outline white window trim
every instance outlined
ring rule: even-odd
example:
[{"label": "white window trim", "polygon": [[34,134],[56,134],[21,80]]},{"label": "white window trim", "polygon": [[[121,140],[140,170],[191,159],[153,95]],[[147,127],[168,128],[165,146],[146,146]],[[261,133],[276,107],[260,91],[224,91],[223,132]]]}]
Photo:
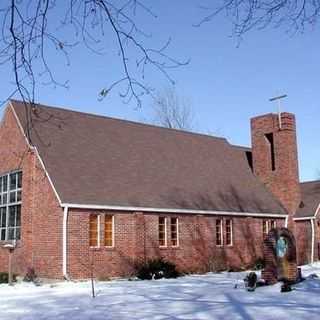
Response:
[{"label": "white window trim", "polygon": [[97,225],[98,223],[97,227],[97,231],[98,235],[97,240],[97,247],[100,248],[100,243],[101,245],[100,240],[101,240],[100,237],[101,237],[100,234],[101,229],[100,222],[100,215],[99,213],[97,220]]},{"label": "white window trim", "polygon": [[[106,214],[105,217],[110,216],[112,216],[112,245],[110,246],[104,245],[105,248],[114,248],[115,246],[115,217],[114,215]],[[104,236],[105,238],[105,233]],[[105,241],[105,239],[103,240]],[[103,243],[105,244],[105,242]],[[104,226],[105,228],[105,225]]]},{"label": "white window trim", "polygon": [[[175,217],[173,217],[170,219],[175,218],[176,220],[176,228],[177,240],[177,244],[175,245],[170,245],[174,248],[180,247],[178,246],[180,245],[179,238],[179,218]],[[171,227],[171,219],[170,221],[170,229]],[[170,235],[170,240],[171,238],[171,234]],[[171,233],[171,229],[170,232]]]},{"label": "white window trim", "polygon": [[[230,221],[230,244],[226,244],[228,243],[225,244],[229,247],[232,247],[233,245],[233,220],[231,219],[226,219],[226,221]],[[225,224],[227,227],[227,222]],[[226,230],[226,235],[227,233],[227,228]],[[227,236],[226,239],[227,241]]]},{"label": "white window trim", "polygon": [[[167,248],[168,244],[167,239],[168,238],[167,235],[167,217],[158,216],[164,218],[165,232],[165,245],[160,245],[159,243],[159,247],[162,248]],[[158,220],[158,229],[159,227],[159,218]],[[158,237],[159,235],[159,230],[158,232]]]}]

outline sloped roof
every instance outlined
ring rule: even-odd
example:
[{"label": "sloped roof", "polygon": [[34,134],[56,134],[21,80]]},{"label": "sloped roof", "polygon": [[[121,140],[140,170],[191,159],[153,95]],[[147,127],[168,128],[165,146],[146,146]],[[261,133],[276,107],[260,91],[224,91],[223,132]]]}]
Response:
[{"label": "sloped roof", "polygon": [[[246,154],[243,149],[231,146],[226,139],[153,126],[57,108],[40,105],[31,114],[32,121],[31,142],[36,146],[62,202],[66,203],[164,208],[228,211],[237,212],[286,214],[282,206],[253,174],[250,168]],[[10,101],[23,127],[26,128],[26,120],[23,103],[17,101]]]},{"label": "sloped roof", "polygon": [[301,188],[302,200],[301,204],[295,216],[298,217],[307,217],[314,216],[315,213],[320,203],[320,181],[311,181],[309,182],[305,182],[300,184]]}]

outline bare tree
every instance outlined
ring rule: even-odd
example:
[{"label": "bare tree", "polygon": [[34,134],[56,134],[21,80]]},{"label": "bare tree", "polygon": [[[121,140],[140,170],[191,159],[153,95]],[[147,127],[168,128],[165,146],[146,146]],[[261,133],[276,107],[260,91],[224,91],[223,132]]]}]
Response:
[{"label": "bare tree", "polygon": [[316,0],[255,0],[220,0],[215,2],[215,7],[201,7],[209,13],[196,25],[199,26],[204,23],[212,21],[216,16],[224,13],[232,21],[234,34],[238,37],[241,38],[244,34],[253,29],[262,29],[269,26],[278,27],[285,27],[290,32],[304,31],[307,25],[314,27],[313,26],[317,23],[320,16],[320,1]]},{"label": "bare tree", "polygon": [[180,97],[177,93],[173,86],[157,93],[155,97],[153,106],[154,114],[154,122],[159,125],[164,127],[184,130],[191,131],[194,129],[194,114],[191,105],[190,101],[184,97]]},{"label": "bare tree", "polygon": [[[56,79],[54,69],[55,65],[51,58],[52,52],[64,58],[66,65],[70,65],[70,51],[82,44],[91,52],[98,55],[102,55],[115,49],[115,54],[122,68],[122,74],[112,75],[108,72],[108,62],[105,63],[108,78],[105,85],[99,90],[101,99],[107,96],[111,89],[119,87],[119,94],[127,103],[133,99],[139,107],[143,95],[152,93],[152,89],[145,81],[146,69],[152,69],[160,73],[172,83],[174,82],[167,70],[187,64],[188,61],[181,62],[169,56],[167,50],[170,44],[170,39],[158,48],[149,48],[147,44],[151,35],[140,28],[137,22],[137,16],[145,15],[157,18],[156,14],[141,0],[67,0],[63,1],[51,0],[2,0],[0,4],[0,22],[2,27],[0,37],[0,66],[11,65],[14,76],[15,89],[9,97],[19,94],[24,102],[35,103],[35,94],[39,84],[68,87],[68,81],[60,81]],[[27,115],[28,122],[32,118]]]}]

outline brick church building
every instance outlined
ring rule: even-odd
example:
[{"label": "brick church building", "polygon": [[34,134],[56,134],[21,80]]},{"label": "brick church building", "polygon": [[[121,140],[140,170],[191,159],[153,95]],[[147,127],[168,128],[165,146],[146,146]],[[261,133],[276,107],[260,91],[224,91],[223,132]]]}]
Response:
[{"label": "brick church building", "polygon": [[169,129],[40,105],[35,108],[13,100],[7,104],[0,126],[0,271],[6,271],[8,262],[8,251],[4,246],[7,242],[14,243],[13,264],[15,273],[23,274],[32,266],[39,276],[50,278],[83,279],[89,277],[92,265],[95,277],[124,276],[132,274],[136,262],[156,257],[162,257],[175,263],[182,272],[203,272],[223,266],[227,268],[249,267],[261,256],[263,239],[272,227],[288,226],[295,233],[299,264],[319,259],[320,227],[318,211],[320,211],[320,181],[299,183],[295,117],[291,113],[269,114],[251,119],[252,147],[248,148],[231,145],[226,139]]}]

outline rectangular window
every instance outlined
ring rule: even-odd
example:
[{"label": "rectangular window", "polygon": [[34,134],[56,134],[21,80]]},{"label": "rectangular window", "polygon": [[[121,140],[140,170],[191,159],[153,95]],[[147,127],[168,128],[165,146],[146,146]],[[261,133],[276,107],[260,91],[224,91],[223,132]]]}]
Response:
[{"label": "rectangular window", "polygon": [[22,172],[12,172],[2,176],[0,176],[0,241],[19,240],[21,237],[21,223],[22,185]]},{"label": "rectangular window", "polygon": [[91,214],[89,220],[89,241],[90,247],[99,247],[99,239],[100,241],[99,231],[100,227],[99,226],[100,218],[99,216],[95,214]]},{"label": "rectangular window", "polygon": [[164,217],[159,217],[159,246],[162,247],[166,247],[167,245],[167,237],[166,220],[168,220]]},{"label": "rectangular window", "polygon": [[231,246],[232,246],[233,242],[233,238],[232,221],[231,219],[228,219],[224,222],[226,222],[226,245]]},{"label": "rectangular window", "polygon": [[269,151],[269,157],[271,165],[271,170],[274,171],[275,171],[276,167],[275,166],[275,154],[274,141],[274,137],[273,133],[270,133],[265,135]]},{"label": "rectangular window", "polygon": [[171,245],[175,247],[179,246],[179,233],[178,218],[174,217],[172,217],[171,220],[171,225],[170,223],[171,229]]},{"label": "rectangular window", "polygon": [[271,220],[270,223],[270,230],[276,228],[276,220]]},{"label": "rectangular window", "polygon": [[216,222],[216,244],[217,246],[221,246],[223,245],[222,230],[222,221],[221,219],[217,219]]},{"label": "rectangular window", "polygon": [[114,243],[114,216],[112,215],[106,215],[105,218],[105,238],[104,236],[105,246],[108,247],[113,247]]}]

